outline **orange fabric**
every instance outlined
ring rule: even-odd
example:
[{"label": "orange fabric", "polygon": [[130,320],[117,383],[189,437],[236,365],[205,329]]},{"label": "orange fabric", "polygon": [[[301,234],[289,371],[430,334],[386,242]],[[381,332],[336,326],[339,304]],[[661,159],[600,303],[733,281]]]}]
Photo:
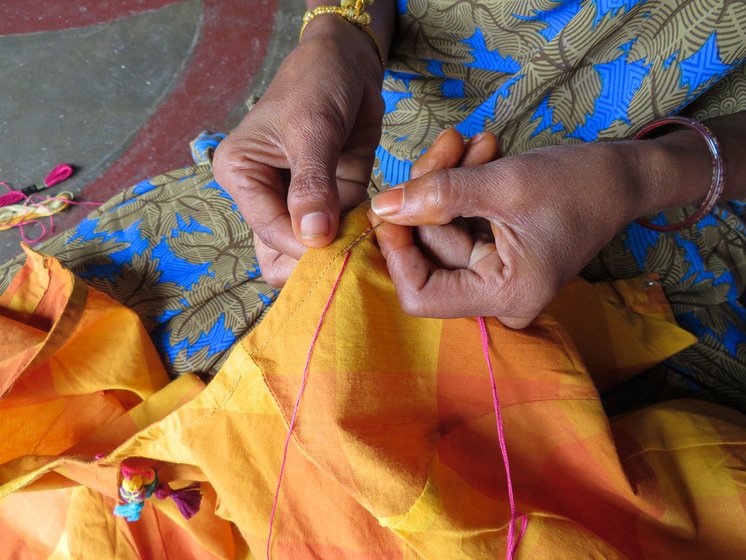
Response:
[{"label": "orange fabric", "polygon": [[[130,524],[112,514],[117,492],[117,466],[96,464],[94,456],[107,453],[138,432],[198,395],[205,385],[197,378],[189,375],[170,383],[156,352],[136,315],[100,292],[88,288],[55,260],[25,248],[29,260],[0,300],[0,341],[6,350],[0,363],[0,384],[5,393],[0,401],[0,496],[5,496],[0,503],[0,556],[32,558],[112,558],[166,557],[164,546],[174,558],[228,558],[236,553],[231,525],[208,514],[192,519],[189,529],[170,500],[147,509],[141,524]],[[176,466],[164,469],[171,480],[204,478],[199,470]],[[215,510],[217,498],[208,486],[205,490],[204,512]]]},{"label": "orange fabric", "polygon": [[[19,380],[1,402],[34,423],[37,414],[26,413],[24,398],[31,398],[36,378],[42,387],[78,388],[48,399],[92,395],[112,384],[144,400],[90,430],[90,419],[80,419],[85,428],[57,446],[74,445],[51,456],[24,454],[0,465],[0,525],[25,536],[23,521],[11,519],[14,509],[27,503],[29,484],[54,505],[45,514],[44,534],[30,544],[16,539],[0,543],[0,554],[34,547],[33,556],[50,557],[62,551],[69,556],[152,557],[219,557],[262,556],[283,444],[310,340],[347,247],[367,225],[361,211],[346,220],[339,242],[307,254],[265,320],[235,347],[220,373],[206,388],[194,377],[186,376],[167,385],[159,370],[139,367],[155,355],[140,327],[125,329],[132,338],[111,349],[83,328],[94,291],[90,289],[82,313],[66,344],[79,350],[77,359],[61,346],[33,368],[2,373]],[[475,320],[414,319],[401,312],[379,250],[371,237],[356,247],[314,350],[308,385],[288,457],[272,548],[274,558],[492,558],[503,555],[508,514],[505,477],[497,445],[488,379]],[[746,524],[746,422],[738,412],[701,402],[675,401],[640,410],[609,422],[580,356],[594,351],[582,324],[566,330],[554,315],[544,314],[528,329],[513,332],[488,319],[491,355],[497,373],[518,508],[530,518],[516,558],[661,558],[739,557],[746,553],[746,535],[738,528]],[[583,309],[592,325],[624,334],[628,347],[592,354],[598,378],[622,379],[632,370],[685,346],[692,339],[671,323],[657,287],[644,288],[640,280],[611,286],[574,284],[556,309]],[[182,521],[169,501],[149,500],[138,523],[128,524],[112,516],[118,462],[135,456],[157,460],[165,480],[202,481],[206,496],[201,512],[189,522]],[[89,401],[113,412],[117,392],[108,394],[112,402]],[[111,369],[89,369],[88,363],[111,363]],[[137,391],[118,381],[130,377]],[[25,387],[22,399],[13,397],[17,387]],[[51,259],[38,257],[52,270]]]}]

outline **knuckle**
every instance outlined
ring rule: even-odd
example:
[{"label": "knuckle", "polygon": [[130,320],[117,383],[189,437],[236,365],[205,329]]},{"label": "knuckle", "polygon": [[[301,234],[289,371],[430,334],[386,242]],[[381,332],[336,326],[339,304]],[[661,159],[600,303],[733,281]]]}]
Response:
[{"label": "knuckle", "polygon": [[446,208],[450,205],[451,181],[451,173],[447,170],[436,171],[431,173],[431,188],[427,190],[423,201],[426,208],[431,215],[436,218],[443,218],[446,213]]},{"label": "knuckle", "polygon": [[276,259],[268,248],[257,244],[256,256],[263,279],[271,286],[277,288],[283,287],[287,280],[286,276],[278,265]]},{"label": "knuckle", "polygon": [[261,220],[255,220],[251,226],[253,231],[268,248],[276,249],[277,245],[277,228],[274,224],[274,222],[268,222]]},{"label": "knuckle", "polygon": [[228,187],[229,180],[233,166],[233,161],[235,153],[230,144],[230,139],[226,139],[218,145],[213,157],[213,173],[216,179],[223,187]]},{"label": "knuckle", "polygon": [[347,120],[344,115],[344,111],[334,104],[330,103],[324,106],[308,107],[299,108],[295,116],[288,120],[286,131],[289,145],[297,149],[309,148],[316,146],[325,146],[337,142],[339,137],[347,128],[346,124]]},{"label": "knuckle", "polygon": [[502,307],[504,314],[519,317],[535,317],[541,312],[546,304],[544,296],[546,289],[542,282],[538,278],[524,276],[519,279],[515,279],[506,283],[504,287],[500,298],[504,303]]},{"label": "knuckle", "polygon": [[529,211],[537,196],[541,197],[542,193],[537,191],[536,185],[542,184],[539,177],[538,167],[531,157],[525,154],[496,162],[494,180],[499,189],[501,202],[500,206],[510,209],[512,213],[520,215]]},{"label": "knuckle", "polygon": [[423,311],[420,303],[414,294],[399,292],[399,299],[402,310],[408,315],[415,317],[423,317]]},{"label": "knuckle", "polygon": [[302,175],[294,178],[288,193],[288,203],[293,204],[313,202],[325,202],[329,196],[329,189],[330,177],[319,164],[310,164],[306,169]]},{"label": "knuckle", "polygon": [[433,316],[431,310],[433,301],[425,296],[422,291],[414,288],[409,285],[397,291],[402,310],[408,315],[421,318]]},{"label": "knuckle", "polygon": [[462,175],[464,170],[454,170],[448,169],[434,172],[432,176],[432,188],[427,192],[425,203],[430,213],[437,219],[442,222],[449,220],[458,214],[462,214],[473,205],[469,195],[474,193],[468,193],[466,189],[462,188]]},{"label": "knuckle", "polygon": [[241,149],[229,146],[221,150],[222,142],[215,153],[213,160],[213,171],[215,178],[221,186],[229,192],[233,192],[251,189],[252,183],[249,179],[247,173],[250,168],[250,160]]},{"label": "knuckle", "polygon": [[288,279],[282,274],[278,271],[276,267],[271,265],[266,267],[261,267],[260,263],[260,268],[262,271],[262,276],[267,283],[271,286],[275,288],[282,288]]}]

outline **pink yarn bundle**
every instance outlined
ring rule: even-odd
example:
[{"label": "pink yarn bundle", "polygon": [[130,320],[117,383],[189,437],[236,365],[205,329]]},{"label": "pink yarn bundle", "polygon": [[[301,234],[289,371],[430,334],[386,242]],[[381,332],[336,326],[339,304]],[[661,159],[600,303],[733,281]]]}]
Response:
[{"label": "pink yarn bundle", "polygon": [[[0,196],[0,231],[15,227],[19,228],[22,240],[27,243],[32,244],[40,241],[54,231],[54,223],[53,214],[61,211],[70,205],[85,205],[98,206],[103,203],[94,201],[80,202],[73,201],[73,193],[66,191],[51,197],[35,194],[40,191],[65,181],[73,174],[74,168],[68,164],[58,164],[47,176],[43,182],[18,190],[12,190],[5,181],[0,183],[7,188],[8,192]],[[41,229],[41,233],[33,238],[27,236],[24,227],[37,224]],[[41,218],[49,218],[49,231],[42,221]],[[55,201],[60,204],[54,205]]]},{"label": "pink yarn bundle", "polygon": [[[71,165],[62,162],[53,168],[43,181],[41,186],[35,185],[19,190],[12,190],[5,194],[0,196],[0,207],[17,204],[27,199],[28,195],[53,186],[66,180],[72,176],[74,169]],[[0,183],[6,185],[5,183]]]}]

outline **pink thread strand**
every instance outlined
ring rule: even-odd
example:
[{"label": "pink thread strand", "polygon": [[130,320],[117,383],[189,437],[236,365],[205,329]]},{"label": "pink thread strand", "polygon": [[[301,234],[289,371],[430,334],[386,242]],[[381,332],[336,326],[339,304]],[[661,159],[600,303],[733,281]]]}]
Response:
[{"label": "pink thread strand", "polygon": [[521,532],[516,540],[515,533],[515,525],[518,520],[526,517],[517,514],[514,497],[510,466],[505,438],[503,421],[494,372],[489,352],[489,339],[484,317],[480,316],[476,318],[480,329],[482,349],[488,370],[490,379],[499,445],[505,469],[510,511],[510,520],[508,530],[506,553],[506,560],[513,560],[518,545],[526,530],[527,520],[523,520]]},{"label": "pink thread strand", "polygon": [[24,199],[26,195],[19,191],[12,191],[12,190],[0,196],[0,207],[14,205],[18,203]]},{"label": "pink thread strand", "polygon": [[288,428],[288,432],[285,441],[279,475],[269,522],[269,526],[266,547],[266,559],[270,560],[271,552],[271,541],[274,523],[283,476],[286,464],[287,455],[292,436],[296,423],[301,400],[307,383],[311,359],[315,345],[319,336],[322,325],[335,295],[351,255],[350,250],[346,254],[339,273],[332,288],[331,292],[324,308],[323,309],[309,347],[302,376],[301,385],[295,403]]},{"label": "pink thread strand", "polygon": [[[47,233],[47,229],[41,221],[37,219],[31,220],[20,222],[14,226],[19,228],[21,239],[26,243],[30,245],[37,243],[45,237]],[[23,226],[35,225],[37,224],[40,226],[42,230],[41,234],[37,237],[32,239],[32,238],[27,237]]]},{"label": "pink thread strand", "polygon": [[[65,181],[73,175],[74,169],[70,164],[62,163],[54,167],[45,178],[43,182],[44,188],[48,188]],[[13,190],[6,182],[0,182],[0,185],[5,186],[8,192],[0,196],[0,207],[12,205],[16,204],[24,200],[28,200],[27,194],[21,190]],[[25,190],[31,189],[36,190],[35,184]]]},{"label": "pink thread strand", "polygon": [[70,164],[62,163],[54,167],[46,177],[44,180],[44,185],[48,188],[60,183],[66,180],[72,176],[74,169]]},{"label": "pink thread strand", "polygon": [[[20,191],[14,191],[4,182],[0,182],[0,185],[4,186],[10,191],[4,195],[0,196],[0,207],[24,201],[24,206],[32,208],[42,205],[46,201],[59,201],[69,205],[84,205],[99,206],[104,202],[92,201],[76,201],[61,197],[48,197],[38,194],[28,195]],[[39,216],[29,220],[25,220],[17,223],[12,226],[19,228],[21,239],[28,244],[34,244],[44,239],[47,234],[47,230],[40,218],[47,218],[49,221],[49,233],[54,233],[54,222],[53,213],[46,216]],[[27,236],[23,227],[38,224],[42,230],[41,234],[37,237],[32,239]],[[18,197],[10,201],[9,195]]]}]

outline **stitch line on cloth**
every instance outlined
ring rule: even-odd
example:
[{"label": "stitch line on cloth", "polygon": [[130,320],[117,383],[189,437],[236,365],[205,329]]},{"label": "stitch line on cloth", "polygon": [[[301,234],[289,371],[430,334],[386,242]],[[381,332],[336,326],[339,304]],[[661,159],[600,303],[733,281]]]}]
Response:
[{"label": "stitch line on cloth", "polygon": [[347,251],[344,260],[326,303],[322,311],[308,350],[304,367],[300,388],[298,392],[289,425],[287,434],[284,445],[282,459],[272,508],[270,516],[266,548],[266,559],[270,560],[271,554],[271,542],[275,517],[280,494],[281,486],[286,465],[287,455],[289,447],[297,420],[302,397],[306,388],[312,355],[322,327],[350,258],[351,252]]},{"label": "stitch line on cloth", "polygon": [[667,448],[653,447],[647,448],[629,455],[620,460],[621,463],[627,462],[640,456],[649,453],[665,453],[670,454],[674,452],[691,449],[704,448],[708,448],[712,447],[717,448],[721,448],[725,446],[742,446],[746,445],[746,441],[732,441],[728,442],[700,443]]},{"label": "stitch line on cloth", "polygon": [[[293,317],[304,304],[329,270],[339,257],[344,256],[345,260],[344,267],[351,256],[351,249],[356,247],[375,230],[375,227],[371,227],[357,236],[333,257],[322,270],[318,277],[311,286],[306,294],[303,298],[289,314],[289,317],[278,326],[275,332],[270,335],[260,346],[254,348],[250,351],[241,344],[237,345],[251,360],[260,371],[266,387],[273,399],[280,413],[280,416],[285,424],[289,427],[289,420],[283,412],[279,399],[268,380],[265,371],[255,358],[254,353],[259,351],[271,341],[279,332]],[[232,388],[231,393],[237,388],[238,382]],[[306,455],[309,460],[313,461],[310,456]],[[300,450],[304,448],[299,444]]]},{"label": "stitch line on cloth", "polygon": [[288,312],[288,315],[282,323],[276,327],[275,331],[269,335],[262,343],[250,350],[246,349],[247,353],[253,358],[255,353],[259,352],[263,348],[277,336],[286,324],[292,320],[295,315],[305,303],[315,290],[329,270],[339,257],[345,254],[345,250],[342,250],[332,258],[322,270],[317,278],[310,287],[303,298],[292,310]]},{"label": "stitch line on cloth", "polygon": [[36,481],[48,473],[53,472],[56,468],[70,464],[76,464],[89,465],[95,463],[95,460],[84,459],[79,456],[67,456],[58,458],[44,465],[37,470],[23,475],[17,480],[15,484],[6,483],[6,485],[0,484],[0,499],[4,498],[29,485]]}]

